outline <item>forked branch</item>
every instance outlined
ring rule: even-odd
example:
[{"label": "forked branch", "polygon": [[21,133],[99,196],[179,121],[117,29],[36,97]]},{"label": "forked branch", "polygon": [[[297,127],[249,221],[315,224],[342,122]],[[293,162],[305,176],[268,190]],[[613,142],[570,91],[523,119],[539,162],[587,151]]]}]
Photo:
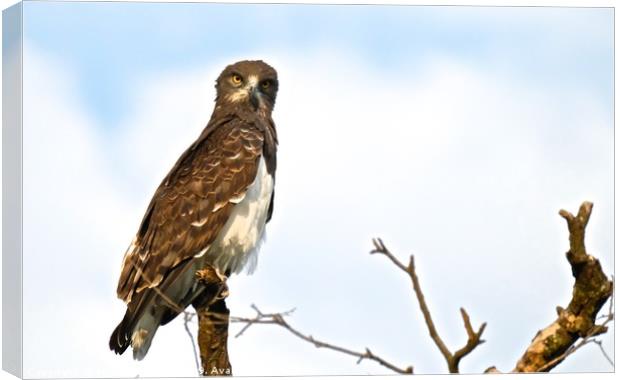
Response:
[{"label": "forked branch", "polygon": [[413,289],[430,335],[435,344],[445,359],[450,373],[458,373],[460,360],[473,351],[478,346],[485,342],[481,338],[487,323],[483,323],[475,332],[471,324],[470,318],[464,308],[460,308],[461,315],[468,338],[466,344],[461,348],[454,352],[450,351],[438,333],[425,300],[415,269],[414,256],[410,255],[409,260],[409,264],[406,266],[391,253],[380,238],[373,239],[374,249],[369,253],[385,255],[391,262],[408,275],[412,283]]}]

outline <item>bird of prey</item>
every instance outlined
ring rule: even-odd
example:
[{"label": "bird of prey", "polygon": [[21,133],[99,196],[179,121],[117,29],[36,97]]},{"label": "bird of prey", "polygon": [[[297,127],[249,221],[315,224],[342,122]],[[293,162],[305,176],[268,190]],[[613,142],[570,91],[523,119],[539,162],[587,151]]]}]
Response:
[{"label": "bird of prey", "polygon": [[140,360],[145,357],[158,327],[169,322],[200,296],[204,288],[197,283],[195,273],[207,265],[213,266],[222,277],[241,272],[244,268],[250,273],[254,270],[260,242],[273,211],[274,183],[276,166],[277,136],[272,114],[278,89],[277,72],[263,61],[241,61],[226,67],[217,79],[215,107],[209,122],[195,142],[183,153],[155,191],[134,239],[125,254],[116,295],[128,305],[125,316],[111,335],[108,347],[120,355],[131,345],[134,359]]}]

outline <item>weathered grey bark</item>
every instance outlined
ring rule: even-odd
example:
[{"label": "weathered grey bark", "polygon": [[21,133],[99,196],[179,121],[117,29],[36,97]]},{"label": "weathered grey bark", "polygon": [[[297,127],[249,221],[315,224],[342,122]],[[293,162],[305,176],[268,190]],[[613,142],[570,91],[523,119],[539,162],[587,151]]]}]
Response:
[{"label": "weathered grey bark", "polygon": [[560,363],[573,351],[574,344],[581,338],[586,340],[592,337],[607,332],[607,326],[596,325],[597,314],[613,293],[613,284],[604,273],[598,260],[587,253],[584,242],[585,232],[592,210],[593,204],[589,202],[583,202],[576,217],[564,210],[560,210],[560,215],[567,221],[569,232],[570,249],[566,254],[567,259],[571,266],[573,275],[575,279],[571,301],[566,308],[557,307],[558,318],[548,326],[538,332],[516,365],[514,372],[545,372],[549,371]]}]

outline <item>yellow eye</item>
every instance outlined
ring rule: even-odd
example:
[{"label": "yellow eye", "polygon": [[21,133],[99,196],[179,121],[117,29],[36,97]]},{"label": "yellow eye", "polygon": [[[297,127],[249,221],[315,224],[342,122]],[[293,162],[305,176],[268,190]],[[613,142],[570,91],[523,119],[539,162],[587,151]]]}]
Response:
[{"label": "yellow eye", "polygon": [[241,76],[237,74],[233,74],[231,77],[232,83],[236,85],[238,85],[242,83],[242,81],[243,81]]},{"label": "yellow eye", "polygon": [[268,89],[271,85],[271,81],[267,80],[261,83],[261,88],[264,89]]}]

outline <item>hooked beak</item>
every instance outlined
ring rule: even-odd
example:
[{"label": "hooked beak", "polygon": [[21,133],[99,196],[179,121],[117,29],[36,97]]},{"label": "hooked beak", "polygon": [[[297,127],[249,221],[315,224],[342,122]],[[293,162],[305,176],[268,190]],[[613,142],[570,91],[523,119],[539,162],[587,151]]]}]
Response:
[{"label": "hooked beak", "polygon": [[250,88],[249,93],[250,101],[255,110],[258,108],[259,104],[259,98],[260,94],[258,89],[254,86]]}]

